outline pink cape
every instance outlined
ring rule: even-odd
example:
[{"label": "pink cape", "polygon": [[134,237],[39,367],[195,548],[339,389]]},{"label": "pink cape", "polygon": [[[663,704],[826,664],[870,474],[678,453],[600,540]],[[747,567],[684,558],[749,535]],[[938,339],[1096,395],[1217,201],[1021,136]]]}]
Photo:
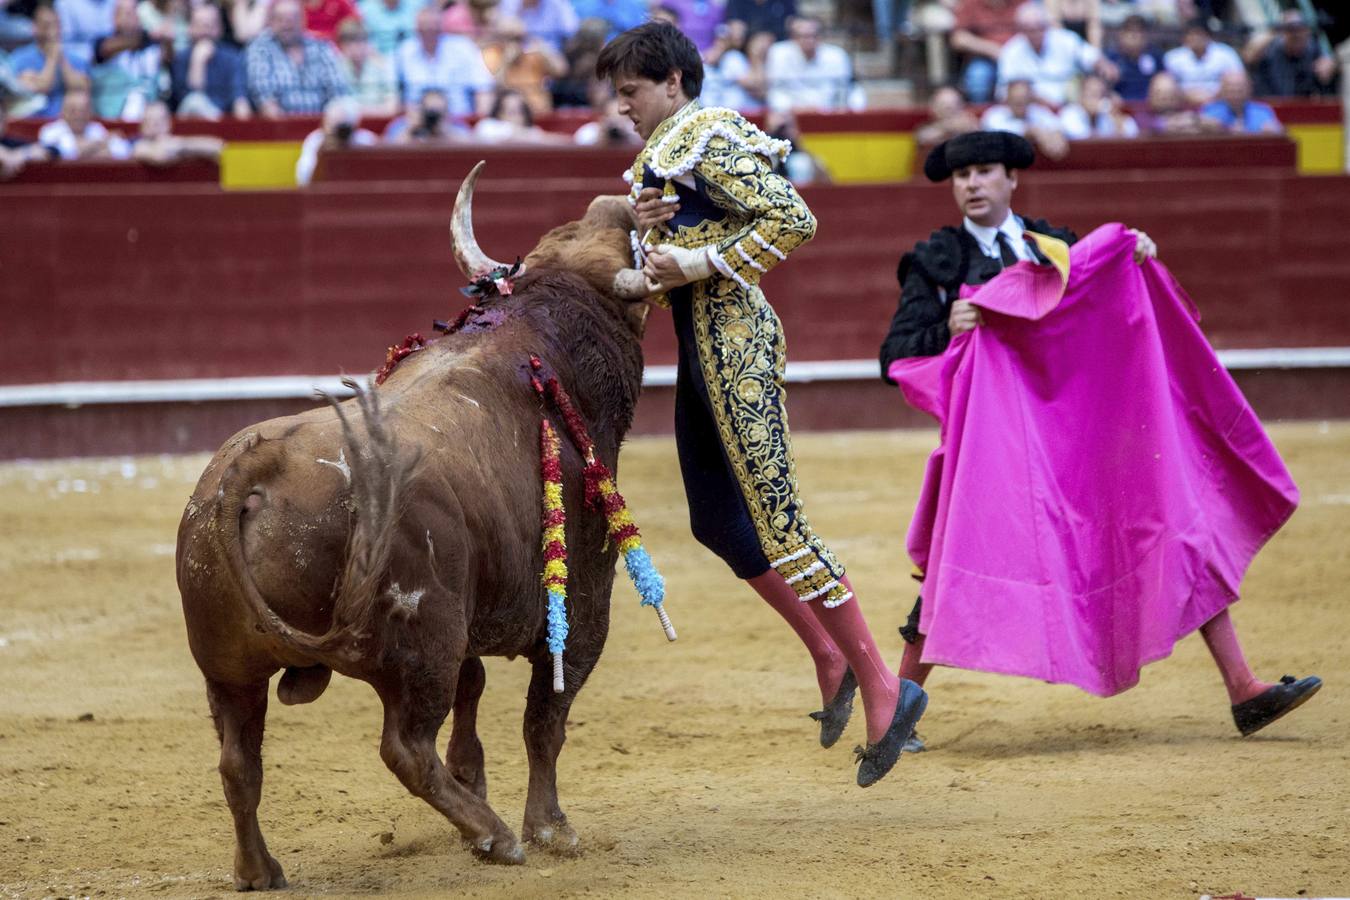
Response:
[{"label": "pink cape", "polygon": [[1169,655],[1176,641],[1234,602],[1247,565],[1298,505],[1298,490],[1257,418],[1201,333],[1191,301],[1159,262],[1133,263],[1134,237],[1116,223],[1099,228],[1073,247],[1067,286],[1053,267],[1020,263],[969,294],[982,311],[984,326],[956,337],[942,356],[896,361],[889,370],[910,404],[939,420],[941,444],[930,459],[907,545],[925,576],[920,628],[927,636],[923,661],[1074,684],[1093,694],[1109,696],[1137,684],[1141,666]]}]

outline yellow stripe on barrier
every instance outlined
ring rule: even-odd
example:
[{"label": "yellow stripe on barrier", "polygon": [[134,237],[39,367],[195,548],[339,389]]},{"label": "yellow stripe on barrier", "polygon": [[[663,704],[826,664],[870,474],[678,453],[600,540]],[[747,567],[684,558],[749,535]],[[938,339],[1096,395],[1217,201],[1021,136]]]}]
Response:
[{"label": "yellow stripe on barrier", "polygon": [[1303,124],[1287,126],[1287,134],[1297,143],[1297,169],[1300,174],[1340,174],[1344,169],[1344,128],[1338,124]]},{"label": "yellow stripe on barrier", "polygon": [[913,175],[916,146],[912,132],[859,132],[855,133],[818,133],[801,135],[800,143],[824,165],[834,183],[844,184],[906,181]]},{"label": "yellow stripe on barrier", "polygon": [[224,149],[221,160],[221,186],[227,190],[293,189],[296,185],[295,168],[300,155],[301,146],[300,142],[229,142]]}]

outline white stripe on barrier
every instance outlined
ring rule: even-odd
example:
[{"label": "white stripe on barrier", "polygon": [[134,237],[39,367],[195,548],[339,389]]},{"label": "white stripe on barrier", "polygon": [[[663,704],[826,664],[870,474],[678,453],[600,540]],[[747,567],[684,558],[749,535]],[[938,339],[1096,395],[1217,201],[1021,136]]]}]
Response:
[{"label": "white stripe on barrier", "polygon": [[[127,381],[71,382],[0,386],[0,407],[53,406],[77,407],[82,405],[313,398],[319,389],[343,398],[352,393],[342,385],[340,376],[272,376],[264,377]],[[1350,347],[1324,347],[1320,348],[1276,348],[1220,350],[1217,357],[1228,370],[1327,368],[1350,368]],[[822,381],[864,381],[879,378],[879,365],[875,359],[788,362],[785,378],[790,384]],[[647,366],[642,383],[648,387],[667,387],[675,385],[676,366]]]}]

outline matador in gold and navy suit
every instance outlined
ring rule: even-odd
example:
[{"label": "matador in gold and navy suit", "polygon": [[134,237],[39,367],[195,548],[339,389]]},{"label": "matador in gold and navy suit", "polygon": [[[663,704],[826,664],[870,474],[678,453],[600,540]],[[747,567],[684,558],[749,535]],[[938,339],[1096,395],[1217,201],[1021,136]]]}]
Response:
[{"label": "matador in gold and navy suit", "polygon": [[788,142],[772,139],[731,109],[702,107],[695,99],[658,126],[626,175],[634,204],[643,188],[660,188],[664,199],[680,204],[674,217],[645,236],[634,235],[636,252],[661,244],[707,251],[714,268],[712,276],[672,290],[665,296],[672,310],[679,348],[675,422],[677,444],[694,536],[726,562],[738,577],[748,579],[776,569],[804,601],[819,598],[829,607],[851,599],[843,568],[808,524],[798,492],[784,401],[785,341],[780,321],[758,286],[760,277],[815,234],[815,219],[793,186],[773,168],[791,150]]}]

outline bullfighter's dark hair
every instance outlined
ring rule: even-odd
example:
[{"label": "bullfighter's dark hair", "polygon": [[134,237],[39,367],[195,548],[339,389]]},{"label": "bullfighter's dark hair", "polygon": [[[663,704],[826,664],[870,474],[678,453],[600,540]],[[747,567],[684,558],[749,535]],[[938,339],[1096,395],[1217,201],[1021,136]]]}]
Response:
[{"label": "bullfighter's dark hair", "polygon": [[704,74],[703,64],[699,53],[693,42],[675,26],[666,22],[650,21],[617,35],[603,48],[597,59],[596,74],[601,79],[624,76],[636,76],[656,82],[664,81],[672,71],[681,71],[684,94],[692,100],[700,95]]}]

